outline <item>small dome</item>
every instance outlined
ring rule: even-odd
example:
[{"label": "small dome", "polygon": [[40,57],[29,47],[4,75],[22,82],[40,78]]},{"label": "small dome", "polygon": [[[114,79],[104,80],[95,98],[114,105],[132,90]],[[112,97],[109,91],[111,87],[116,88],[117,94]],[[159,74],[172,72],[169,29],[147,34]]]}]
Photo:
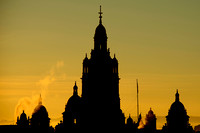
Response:
[{"label": "small dome", "polygon": [[22,126],[28,126],[29,124],[29,119],[27,119],[27,115],[24,113],[24,109],[23,112],[20,116],[20,120],[18,116],[17,118],[17,125]]},{"label": "small dome", "polygon": [[70,97],[66,105],[66,109],[71,111],[74,112],[78,111],[80,109],[81,99],[78,95],[74,95]]},{"label": "small dome", "polygon": [[20,119],[27,119],[27,115],[24,113],[24,109],[23,112],[20,116]]},{"label": "small dome", "polygon": [[154,113],[151,108],[150,109],[147,115],[146,114],[146,119],[149,119],[147,120],[152,119],[156,118],[156,117]]},{"label": "small dome", "polygon": [[68,110],[74,112],[79,111],[81,103],[81,98],[82,97],[78,96],[78,88],[76,84],[76,81],[75,84],[73,88],[73,94],[69,99],[66,105],[65,111],[66,110]]}]

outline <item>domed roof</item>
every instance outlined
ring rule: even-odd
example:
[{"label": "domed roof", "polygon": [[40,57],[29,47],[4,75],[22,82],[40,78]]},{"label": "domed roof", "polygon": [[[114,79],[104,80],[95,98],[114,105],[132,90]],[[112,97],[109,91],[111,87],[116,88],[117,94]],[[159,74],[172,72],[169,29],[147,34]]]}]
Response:
[{"label": "domed roof", "polygon": [[39,104],[38,102],[38,104],[35,108],[33,113],[32,116],[43,117],[48,117],[48,113],[45,107],[45,106],[42,105],[42,99],[40,94]]},{"label": "domed roof", "polygon": [[20,119],[27,119],[27,115],[24,113],[24,109],[23,112],[20,116]]},{"label": "domed roof", "polygon": [[175,96],[176,98],[175,102],[173,103],[172,104],[170,108],[168,116],[169,115],[174,115],[172,116],[177,115],[182,115],[186,116],[187,114],[187,113],[184,106],[180,101],[179,98],[179,94],[177,89],[177,92]]},{"label": "domed roof", "polygon": [[100,23],[97,27],[95,31],[95,36],[99,35],[103,35],[107,36],[105,27]]},{"label": "domed roof", "polygon": [[33,114],[45,114],[45,115],[49,113],[47,112],[46,108],[42,105],[40,104],[36,106],[34,110]]},{"label": "domed roof", "polygon": [[81,100],[80,96],[76,95],[74,95],[70,97],[67,103],[66,108],[69,109],[76,110],[78,104],[79,106],[81,102]]},{"label": "domed roof", "polygon": [[100,23],[97,27],[95,31],[94,39],[107,39],[107,36],[105,27]]},{"label": "domed roof", "polygon": [[153,119],[157,117],[155,115],[151,108],[150,109],[147,115],[146,114],[146,119]]},{"label": "domed roof", "polygon": [[185,110],[185,108],[183,104],[179,101],[179,94],[177,89],[176,96],[175,94],[176,99],[174,103],[171,105],[170,110],[176,111],[179,110]]},{"label": "domed roof", "polygon": [[185,109],[185,108],[183,104],[179,101],[175,101],[171,106],[170,109],[172,111],[177,111],[175,112],[180,111],[186,110]]},{"label": "domed roof", "polygon": [[80,107],[81,103],[81,98],[82,97],[78,96],[78,91],[77,93],[78,88],[76,84],[76,81],[75,84],[73,88],[73,94],[69,99],[66,105],[66,106],[65,110],[72,111],[78,111]]}]

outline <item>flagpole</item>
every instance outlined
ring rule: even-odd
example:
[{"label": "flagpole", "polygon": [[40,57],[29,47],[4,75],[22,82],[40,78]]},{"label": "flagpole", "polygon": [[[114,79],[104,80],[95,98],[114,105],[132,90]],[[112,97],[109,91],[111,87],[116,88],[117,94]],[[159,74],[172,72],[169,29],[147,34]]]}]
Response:
[{"label": "flagpole", "polygon": [[137,89],[137,118],[139,118],[139,90],[138,83],[138,79],[136,79]]}]

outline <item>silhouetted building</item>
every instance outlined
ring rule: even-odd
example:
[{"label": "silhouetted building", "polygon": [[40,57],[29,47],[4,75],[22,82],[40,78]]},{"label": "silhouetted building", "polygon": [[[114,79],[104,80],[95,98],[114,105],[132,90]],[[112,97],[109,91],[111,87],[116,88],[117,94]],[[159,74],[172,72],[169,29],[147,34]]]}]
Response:
[{"label": "silhouetted building", "polygon": [[163,129],[167,132],[171,133],[176,132],[181,132],[188,133],[193,132],[193,130],[189,123],[189,116],[188,116],[185,108],[183,104],[180,102],[178,90],[177,91],[175,95],[175,101],[171,106],[169,110],[168,115],[166,117],[167,122],[165,127]]},{"label": "silhouetted building", "polygon": [[27,115],[24,113],[24,109],[23,112],[20,116],[20,118],[18,115],[17,120],[17,125],[21,127],[28,127],[29,125],[29,116],[27,119]]},{"label": "silhouetted building", "polygon": [[156,117],[151,108],[150,109],[147,115],[146,116],[145,121],[146,119],[146,122],[144,126],[145,131],[147,131],[151,133],[156,132]]},{"label": "silhouetted building", "polygon": [[102,13],[100,8],[99,24],[95,30],[94,41],[94,49],[91,50],[91,57],[88,59],[87,54],[83,62],[82,85],[82,98],[83,104],[82,117],[81,121],[84,127],[88,127],[111,128],[115,128],[124,126],[125,118],[120,107],[119,88],[119,84],[118,65],[118,61],[115,56],[111,58],[109,49],[107,47],[107,36],[105,27],[102,24],[102,17],[101,15]]},{"label": "silhouetted building", "polygon": [[[89,132],[94,129],[96,130],[93,132],[99,132],[99,130],[106,132],[110,131],[114,132],[115,131],[127,132],[148,133],[158,132],[169,133],[192,133],[193,130],[189,123],[189,117],[185,109],[184,105],[180,102],[178,90],[175,96],[175,102],[172,104],[166,117],[167,122],[162,131],[156,130],[156,116],[151,109],[146,116],[146,125],[143,124],[141,115],[142,114],[138,115],[138,120],[136,124],[133,120],[130,115],[125,126],[125,118],[123,113],[120,107],[119,86],[119,82],[118,61],[115,55],[114,55],[113,59],[110,55],[110,51],[107,47],[107,37],[106,30],[102,23],[102,17],[101,6],[100,9],[99,24],[96,28],[94,36],[94,49],[91,50],[91,55],[88,59],[87,54],[83,61],[82,84],[82,94],[81,98],[78,94],[78,88],[75,81],[73,89],[73,95],[69,99],[65,107],[65,111],[63,113],[63,120],[55,128],[55,133],[76,132],[81,131]],[[24,112],[17,119],[17,125],[8,125],[0,126],[0,131],[5,130],[8,132],[23,132],[34,133],[38,132],[45,133],[49,133],[54,132],[53,128],[49,127],[50,121],[47,110],[42,104],[41,95],[40,100],[38,105],[35,109],[30,120],[30,126],[29,124],[29,120]],[[138,83],[137,85],[137,92],[138,90]]]},{"label": "silhouetted building", "polygon": [[73,90],[73,95],[69,99],[67,103],[65,108],[65,112],[63,112],[63,122],[58,125],[56,130],[74,128],[74,127],[79,128],[86,129],[97,128],[95,129],[121,128],[125,126],[125,117],[120,108],[119,87],[118,65],[118,61],[114,54],[114,58],[111,58],[109,49],[107,47],[107,36],[105,27],[102,25],[101,6],[100,8],[99,25],[97,26],[94,37],[94,48],[91,52],[91,57],[89,58],[86,56],[83,61],[82,86],[82,97],[78,96],[78,88],[75,83]]},{"label": "silhouetted building", "polygon": [[40,97],[40,101],[39,103],[34,110],[34,111],[32,115],[31,122],[31,126],[33,129],[37,129],[48,130],[50,121],[50,118],[48,117],[48,113],[45,107],[42,105],[41,96]]},{"label": "silhouetted building", "polygon": [[65,108],[65,112],[63,112],[63,124],[65,128],[78,128],[80,125],[80,120],[81,104],[81,98],[82,97],[78,96],[78,88],[76,84],[76,81],[75,84],[73,88],[73,94],[69,99],[67,103]]}]

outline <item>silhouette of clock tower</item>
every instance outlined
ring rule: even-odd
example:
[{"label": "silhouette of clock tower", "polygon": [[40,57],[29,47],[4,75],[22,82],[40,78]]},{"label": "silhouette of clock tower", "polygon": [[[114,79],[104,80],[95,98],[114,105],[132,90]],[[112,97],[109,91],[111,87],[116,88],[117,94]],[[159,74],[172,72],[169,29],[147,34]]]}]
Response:
[{"label": "silhouette of clock tower", "polygon": [[86,53],[86,56],[83,62],[82,85],[82,100],[83,104],[82,115],[82,124],[85,127],[89,126],[102,128],[117,127],[123,126],[124,120],[124,116],[120,108],[119,87],[118,61],[114,54],[114,58],[111,58],[109,48],[107,48],[107,36],[105,27],[102,24],[102,16],[101,7],[100,5],[99,20],[99,24],[95,30],[94,41],[94,49],[91,50],[91,56],[92,57],[88,58]]}]

